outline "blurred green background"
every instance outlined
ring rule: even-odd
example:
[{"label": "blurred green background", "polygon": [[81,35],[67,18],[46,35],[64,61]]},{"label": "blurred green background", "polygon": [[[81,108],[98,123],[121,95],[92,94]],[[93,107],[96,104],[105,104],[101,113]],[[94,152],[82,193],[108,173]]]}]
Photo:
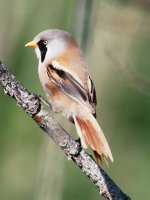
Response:
[{"label": "blurred green background", "polygon": [[[21,82],[31,91],[35,93],[44,95],[38,78],[37,69],[37,60],[33,51],[24,48],[24,44],[32,39],[37,33],[50,28],[58,28],[71,32],[77,39],[81,46],[84,53],[85,61],[96,86],[98,102],[97,111],[98,120],[108,140],[112,150],[114,158],[114,163],[108,168],[104,165],[105,169],[115,182],[129,195],[135,200],[149,199],[150,193],[149,187],[150,167],[150,83],[150,0],[86,0],[47,0],[43,1],[39,0],[0,0],[0,51],[1,59],[10,69]],[[13,100],[4,94],[2,88],[0,88],[0,200],[67,200],[84,199],[88,200],[99,199],[99,195],[97,190],[72,162],[67,160],[63,153],[37,126],[16,104]],[[77,138],[74,128],[65,119],[60,116],[56,116],[57,120],[69,131]]]}]

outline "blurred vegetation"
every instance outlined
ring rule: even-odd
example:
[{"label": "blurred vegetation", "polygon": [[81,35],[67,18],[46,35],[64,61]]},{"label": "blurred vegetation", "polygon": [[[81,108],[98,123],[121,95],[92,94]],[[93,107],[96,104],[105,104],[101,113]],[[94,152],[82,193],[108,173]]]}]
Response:
[{"label": "blurred vegetation", "polygon": [[[93,0],[92,3],[88,0],[77,1],[71,0],[47,0],[43,1],[37,0],[11,0],[0,0],[0,11],[1,15],[0,22],[1,26],[0,33],[0,52],[1,58],[21,82],[31,91],[35,93],[44,95],[38,78],[37,69],[37,61],[34,52],[24,48],[24,44],[30,40],[38,33],[43,30],[51,28],[59,28],[70,32],[76,36],[83,49],[87,66],[93,78],[97,91],[98,102],[97,111],[98,120],[111,146],[114,157],[114,164],[110,164],[109,169],[104,165],[105,169],[122,189],[134,199],[149,199],[150,193],[149,189],[150,163],[149,155],[150,151],[149,145],[150,137],[150,89],[149,85],[150,75],[150,4],[149,0],[114,0],[110,1],[106,0]],[[84,199],[88,200],[99,199],[98,191],[70,161],[67,161],[63,154],[56,146],[36,125],[9,97],[5,96],[3,90],[0,88],[0,200],[15,200],[19,199],[24,200],[28,199],[45,200],[51,199],[56,200],[64,199],[65,200]],[[59,122],[68,127],[67,129],[74,133],[74,137],[77,138],[74,128],[60,116],[56,116]]]}]

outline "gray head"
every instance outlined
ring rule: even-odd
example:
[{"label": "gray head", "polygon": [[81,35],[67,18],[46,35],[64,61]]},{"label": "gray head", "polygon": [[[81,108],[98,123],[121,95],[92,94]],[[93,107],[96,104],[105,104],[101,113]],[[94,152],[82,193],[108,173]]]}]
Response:
[{"label": "gray head", "polygon": [[61,55],[66,48],[70,45],[78,46],[73,36],[68,33],[67,32],[56,29],[50,29],[40,33],[30,42],[25,45],[27,47],[35,47],[35,51],[38,59],[39,59],[40,62],[43,62],[48,59],[52,59],[54,57]]}]

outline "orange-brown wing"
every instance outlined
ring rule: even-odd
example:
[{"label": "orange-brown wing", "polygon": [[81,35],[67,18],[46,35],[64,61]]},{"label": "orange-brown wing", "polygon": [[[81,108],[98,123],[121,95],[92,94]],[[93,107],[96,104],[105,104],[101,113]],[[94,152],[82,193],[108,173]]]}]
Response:
[{"label": "orange-brown wing", "polygon": [[89,102],[89,94],[87,92],[79,82],[70,74],[69,73],[59,69],[54,68],[51,64],[50,66],[47,67],[47,74],[51,81],[55,83],[58,87],[60,87],[63,92],[76,102],[85,106],[89,107],[90,109],[92,108]]}]

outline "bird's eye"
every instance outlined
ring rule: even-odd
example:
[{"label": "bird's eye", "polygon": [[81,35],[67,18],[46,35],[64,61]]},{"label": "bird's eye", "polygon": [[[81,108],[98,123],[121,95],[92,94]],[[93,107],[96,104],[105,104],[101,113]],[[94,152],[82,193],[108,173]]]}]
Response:
[{"label": "bird's eye", "polygon": [[48,43],[48,41],[46,40],[42,42],[44,43],[42,44],[47,45]]}]

